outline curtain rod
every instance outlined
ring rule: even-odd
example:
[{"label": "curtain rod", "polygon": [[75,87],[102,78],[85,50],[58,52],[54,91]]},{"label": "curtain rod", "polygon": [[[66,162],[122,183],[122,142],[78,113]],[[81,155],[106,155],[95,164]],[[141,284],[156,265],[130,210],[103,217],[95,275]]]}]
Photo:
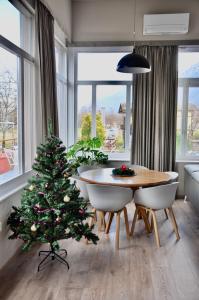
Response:
[{"label": "curtain rod", "polygon": [[[119,41],[115,42],[111,41],[110,42],[106,41],[90,41],[86,42],[76,42],[68,43],[67,47],[99,47],[122,46],[133,46],[133,43],[130,41]],[[150,46],[166,46],[175,45],[179,46],[199,45],[199,39],[195,39],[197,40],[181,40],[153,41],[136,41],[135,44],[137,46],[145,46],[143,45]]]}]

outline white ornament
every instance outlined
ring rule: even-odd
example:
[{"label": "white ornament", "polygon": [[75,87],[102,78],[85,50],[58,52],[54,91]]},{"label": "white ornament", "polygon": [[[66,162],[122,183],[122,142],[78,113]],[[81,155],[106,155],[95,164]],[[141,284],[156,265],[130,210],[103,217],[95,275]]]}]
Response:
[{"label": "white ornament", "polygon": [[32,185],[31,186],[30,184],[29,189],[31,192],[34,188],[34,186]]},{"label": "white ornament", "polygon": [[65,234],[68,234],[70,231],[70,229],[68,228],[66,229],[65,230]]},{"label": "white ornament", "polygon": [[35,232],[36,230],[37,232],[37,229],[34,223],[31,227],[31,231]]},{"label": "white ornament", "polygon": [[64,202],[69,202],[70,201],[70,197],[68,197],[67,194],[64,198]]}]

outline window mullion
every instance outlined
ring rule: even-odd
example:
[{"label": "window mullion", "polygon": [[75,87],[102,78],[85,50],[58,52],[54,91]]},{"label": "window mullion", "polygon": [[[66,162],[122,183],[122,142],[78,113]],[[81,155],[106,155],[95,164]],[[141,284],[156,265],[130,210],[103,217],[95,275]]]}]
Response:
[{"label": "window mullion", "polygon": [[130,126],[131,110],[131,105],[130,101],[131,97],[131,87],[132,86],[128,85],[126,87],[126,108],[125,125],[125,142],[124,140],[125,146],[125,151],[129,151],[130,132]]},{"label": "window mullion", "polygon": [[96,137],[96,84],[92,84],[92,119],[91,134],[92,137]]},{"label": "window mullion", "polygon": [[24,131],[25,122],[24,117],[25,119],[24,112],[24,60],[25,59],[21,58],[19,60],[19,73],[18,75],[20,79],[18,99],[18,107],[19,105],[18,114],[18,161],[22,163],[19,163],[20,173],[25,173],[25,142],[24,138],[25,130]]},{"label": "window mullion", "polygon": [[187,84],[185,84],[183,88],[183,103],[182,108],[183,106],[182,115],[182,136],[181,147],[181,151],[182,157],[185,157],[187,152],[188,145],[187,144],[187,135],[188,117],[188,102],[189,88]]}]

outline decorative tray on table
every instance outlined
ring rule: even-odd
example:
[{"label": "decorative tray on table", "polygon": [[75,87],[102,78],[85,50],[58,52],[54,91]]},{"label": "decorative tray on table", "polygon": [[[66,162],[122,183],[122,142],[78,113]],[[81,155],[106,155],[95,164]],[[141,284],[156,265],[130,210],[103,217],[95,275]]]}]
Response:
[{"label": "decorative tray on table", "polygon": [[126,165],[122,165],[120,168],[116,168],[112,170],[112,174],[113,176],[126,177],[134,176],[136,175],[134,170],[130,168],[129,169]]}]

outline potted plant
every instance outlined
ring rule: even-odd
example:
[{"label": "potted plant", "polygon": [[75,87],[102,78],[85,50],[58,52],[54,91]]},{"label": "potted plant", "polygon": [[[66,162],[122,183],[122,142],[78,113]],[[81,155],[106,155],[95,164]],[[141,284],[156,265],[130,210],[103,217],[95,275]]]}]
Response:
[{"label": "potted plant", "polygon": [[77,168],[81,165],[103,165],[107,164],[108,160],[108,155],[104,154],[100,149],[100,148],[102,144],[100,140],[100,139],[95,137],[95,138],[90,139],[85,141],[81,140],[76,143],[72,146],[69,149],[67,153],[67,158],[70,164],[73,171],[73,173],[77,173]]}]

